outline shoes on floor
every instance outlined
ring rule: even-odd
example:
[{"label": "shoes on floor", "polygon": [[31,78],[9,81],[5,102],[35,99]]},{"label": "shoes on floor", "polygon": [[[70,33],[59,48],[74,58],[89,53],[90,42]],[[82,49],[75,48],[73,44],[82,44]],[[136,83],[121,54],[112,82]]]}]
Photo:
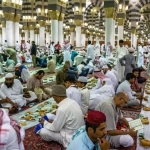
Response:
[{"label": "shoes on floor", "polygon": [[35,129],[35,133],[38,134],[39,132],[43,127],[43,125],[42,124],[38,124]]},{"label": "shoes on floor", "polygon": [[145,117],[141,119],[141,122],[144,124],[149,124],[149,121],[147,117]]}]

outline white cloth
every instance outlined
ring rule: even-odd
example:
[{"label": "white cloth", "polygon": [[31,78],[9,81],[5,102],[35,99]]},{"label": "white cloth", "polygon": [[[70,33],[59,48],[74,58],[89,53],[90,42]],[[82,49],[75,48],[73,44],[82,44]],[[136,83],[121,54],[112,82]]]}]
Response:
[{"label": "white cloth", "polygon": [[26,46],[27,51],[28,53],[31,47],[30,43],[29,44],[27,41]]},{"label": "white cloth", "polygon": [[94,69],[93,60],[90,60],[86,67],[89,68],[89,73],[92,73]]},{"label": "white cloth", "polygon": [[110,57],[111,56],[110,47],[108,45],[106,48],[106,57]]},{"label": "white cloth", "polygon": [[[20,106],[22,107],[22,106],[26,105],[26,98],[23,97],[23,87],[21,83],[18,79],[14,79],[14,83],[12,87],[11,88],[7,88],[7,87],[4,82],[1,86],[1,90],[9,99],[15,103],[16,103]],[[12,108],[12,105],[8,103],[3,103],[2,105],[3,107]],[[34,100],[36,99],[31,99]]]},{"label": "white cloth", "polygon": [[88,89],[86,88],[82,88],[80,92],[81,92],[81,101],[82,105],[81,103],[81,108],[83,115],[87,114],[89,105],[90,93]]},{"label": "white cloth", "polygon": [[96,55],[99,56],[100,54],[100,45],[98,40],[95,45],[95,47]]},{"label": "white cloth", "polygon": [[6,50],[4,49],[8,48],[8,43],[6,42],[4,42],[3,46],[3,50]]},{"label": "white cloth", "polygon": [[102,86],[101,81],[101,79],[99,77],[97,81],[95,88],[94,86],[91,91],[93,91],[100,88]]},{"label": "white cloth", "polygon": [[117,54],[116,52],[117,58],[117,70],[119,78],[119,82],[121,82],[123,80],[124,76],[125,67],[123,65],[122,67],[119,61],[119,59],[120,59],[124,56],[128,54],[128,52],[127,48],[123,47],[118,47],[117,50]]},{"label": "white cloth", "polygon": [[94,45],[91,45],[91,44],[87,46],[87,54],[85,55],[88,57],[86,58],[91,57],[92,60],[94,60],[95,56],[94,49]]},{"label": "white cloth", "polygon": [[142,46],[138,46],[138,59],[137,63],[138,67],[141,67],[144,63],[143,49]]},{"label": "white cloth", "polygon": [[116,93],[123,92],[124,92],[129,96],[129,100],[128,104],[129,106],[132,105],[138,105],[139,103],[139,102],[134,95],[135,93],[133,90],[132,92],[131,85],[127,80],[123,81],[118,87]]},{"label": "white cloth", "polygon": [[116,77],[113,72],[112,72],[109,70],[108,70],[105,75],[106,76],[111,79],[114,89],[116,90],[116,89],[118,85],[118,81]]},{"label": "white cloth", "polygon": [[54,45],[51,44],[50,47],[50,55],[54,53],[55,50]]},{"label": "white cloth", "polygon": [[76,89],[75,85],[73,85],[68,88],[66,90],[67,97],[75,101],[81,106],[81,94],[77,88]]},{"label": "white cloth", "polygon": [[15,49],[18,51],[20,51],[20,43],[16,43],[15,45]]},{"label": "white cloth", "polygon": [[78,104],[74,101],[68,98],[66,98],[58,104],[58,108],[56,112],[56,116],[53,122],[54,123],[50,123],[46,121],[44,123],[44,128],[40,130],[40,132],[39,133],[42,138],[47,141],[56,141],[62,144],[63,144],[64,147],[67,147],[71,139],[74,132],[83,125],[84,125],[84,121],[83,116],[81,109]]},{"label": "white cloth", "polygon": [[78,73],[79,75],[83,72],[81,71],[84,70],[84,66],[85,65],[81,64],[77,66]]},{"label": "white cloth", "polygon": [[27,82],[28,78],[30,77],[30,73],[28,69],[23,68],[21,73],[21,77],[23,80],[23,82]]},{"label": "white cloth", "polygon": [[112,69],[111,72],[113,72],[115,75],[117,79],[118,82],[119,77],[118,72],[116,70]]}]

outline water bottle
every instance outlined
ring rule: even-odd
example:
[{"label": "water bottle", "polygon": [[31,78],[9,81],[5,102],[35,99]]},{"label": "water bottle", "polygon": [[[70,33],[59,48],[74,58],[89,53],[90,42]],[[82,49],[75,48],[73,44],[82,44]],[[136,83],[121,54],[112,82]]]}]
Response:
[{"label": "water bottle", "polygon": [[22,109],[22,108],[19,104],[18,106],[18,111],[19,113]]}]

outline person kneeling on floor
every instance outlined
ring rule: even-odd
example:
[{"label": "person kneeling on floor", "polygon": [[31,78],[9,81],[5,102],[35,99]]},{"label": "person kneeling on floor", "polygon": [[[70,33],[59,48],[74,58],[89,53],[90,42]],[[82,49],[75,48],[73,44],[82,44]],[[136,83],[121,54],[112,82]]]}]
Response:
[{"label": "person kneeling on floor", "polygon": [[69,98],[66,98],[66,88],[62,85],[56,85],[52,86],[52,96],[54,99],[58,104],[58,108],[56,112],[56,115],[52,114],[49,114],[43,117],[41,123],[37,125],[36,129],[35,130],[36,134],[39,134],[44,140],[49,141],[55,141],[61,144],[65,147],[67,147],[69,143],[74,132],[79,128],[84,125],[84,120],[81,109],[77,102]]}]

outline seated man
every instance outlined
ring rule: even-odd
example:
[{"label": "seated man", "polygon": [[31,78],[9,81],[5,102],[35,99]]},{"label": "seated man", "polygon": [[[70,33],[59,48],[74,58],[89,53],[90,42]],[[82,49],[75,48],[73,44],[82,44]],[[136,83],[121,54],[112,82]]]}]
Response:
[{"label": "seated man", "polygon": [[131,107],[139,105],[140,103],[139,99],[140,100],[142,100],[142,95],[137,95],[133,90],[132,92],[131,86],[134,82],[135,81],[135,77],[134,74],[130,73],[129,72],[126,76],[126,80],[121,83],[118,87],[116,93],[122,92],[126,92],[129,97],[129,102],[128,100],[127,106],[133,106]]},{"label": "seated man", "polygon": [[1,86],[1,91],[6,95],[4,96],[8,97],[13,103],[8,103],[4,103],[1,105],[5,108],[9,108],[10,109],[15,105],[13,104],[14,102],[15,103],[20,107],[24,106],[25,104],[26,106],[27,101],[30,102],[35,100],[36,98],[36,97],[35,93],[31,92],[31,94],[24,93],[22,84],[21,83],[18,79],[14,79],[14,78],[13,74],[9,73],[8,74],[7,73],[5,77],[5,81]]},{"label": "seated man", "polygon": [[47,60],[48,54],[44,54],[44,55],[41,59],[41,66],[42,68],[46,68],[47,66]]},{"label": "seated man", "polygon": [[131,85],[131,89],[136,92],[141,92],[141,87],[139,86],[138,79],[137,79],[139,75],[139,69],[133,69],[132,73],[135,75],[135,80],[133,84]]},{"label": "seated man", "polygon": [[103,113],[98,111],[93,110],[88,113],[86,121],[85,126],[82,127],[77,130],[74,134],[72,138],[72,140],[69,145],[67,149],[68,150],[103,150],[109,150],[109,146],[110,146],[109,142],[103,137],[105,137],[107,133],[106,128],[106,117]]},{"label": "seated man", "polygon": [[81,108],[83,115],[87,114],[89,106],[90,92],[86,86],[86,85],[88,81],[86,77],[82,76],[81,75],[78,79],[77,84],[78,88],[82,89],[80,90],[81,96]]},{"label": "seated man", "polygon": [[79,76],[85,76],[85,78],[88,74],[89,70],[89,68],[85,68],[86,65],[85,62],[80,62],[82,63],[77,66]]},{"label": "seated man", "polygon": [[109,78],[110,78],[113,84],[114,89],[116,90],[116,89],[118,85],[118,80],[115,75],[114,73],[109,70],[108,65],[105,65],[102,67],[104,75]]},{"label": "seated man", "polygon": [[[74,132],[79,128],[84,125],[84,121],[81,109],[80,107],[75,101],[68,98],[66,98],[66,88],[62,85],[54,85],[52,88],[52,96],[58,105],[59,106],[56,112],[56,116],[51,117],[52,115],[52,113],[50,117],[50,115],[43,116],[46,120],[42,119],[41,124],[37,125],[36,130],[35,132],[41,136],[44,140],[49,141],[54,141],[58,142],[64,146],[66,148],[68,145]],[[54,118],[52,119],[49,118]]]},{"label": "seated man", "polygon": [[8,72],[12,72],[16,69],[14,69],[15,63],[15,61],[9,58],[8,58],[6,62],[6,65],[4,69],[6,69],[4,70]]},{"label": "seated man", "polygon": [[33,75],[28,78],[27,83],[27,89],[31,91],[34,91],[36,95],[38,100],[41,101],[44,99],[44,100],[51,96],[51,90],[47,88],[44,87],[42,79],[45,74],[46,73],[42,70],[40,70],[36,72],[37,73]]},{"label": "seated man", "polygon": [[48,72],[50,73],[54,73],[55,71],[56,66],[56,62],[52,59],[52,56],[50,56],[48,57],[49,61],[47,64]]},{"label": "seated man", "polygon": [[62,69],[57,72],[56,79],[56,83],[59,84],[65,85],[65,82],[64,81],[67,76],[67,72],[70,66],[67,64],[65,64]]},{"label": "seated man", "polygon": [[24,150],[24,147],[23,140],[25,136],[25,132],[23,128],[17,123],[18,122],[9,117],[7,113],[4,109],[0,109],[0,121],[1,119],[0,123],[1,129],[0,135],[1,139],[0,144],[0,150]]},{"label": "seated man", "polygon": [[[17,63],[17,65],[15,67],[15,74],[18,80],[19,79],[21,78],[21,82],[22,80],[25,84],[30,76],[30,73],[27,67],[26,66],[21,64],[22,63]],[[17,75],[16,73],[17,71]]]},{"label": "seated man", "polygon": [[[125,147],[129,147],[133,145],[134,142],[132,137],[137,136],[137,131],[133,130],[134,129],[130,129],[129,130],[129,125],[127,121],[123,116],[120,109],[121,108],[126,104],[128,103],[129,98],[127,94],[123,92],[121,92],[117,94],[116,95],[114,98],[105,99],[98,104],[95,109],[96,110],[103,112],[106,116],[106,122],[107,128],[106,126],[107,134],[106,140],[107,138],[113,148],[117,148],[121,146]],[[117,128],[117,124],[122,122],[125,126],[126,126],[128,130],[123,131],[118,129]]]},{"label": "seated man", "polygon": [[67,89],[66,90],[67,97],[75,101],[81,106],[81,94],[77,88],[76,85],[75,81],[76,82],[74,77],[72,76],[67,76],[65,80],[65,85]]}]

